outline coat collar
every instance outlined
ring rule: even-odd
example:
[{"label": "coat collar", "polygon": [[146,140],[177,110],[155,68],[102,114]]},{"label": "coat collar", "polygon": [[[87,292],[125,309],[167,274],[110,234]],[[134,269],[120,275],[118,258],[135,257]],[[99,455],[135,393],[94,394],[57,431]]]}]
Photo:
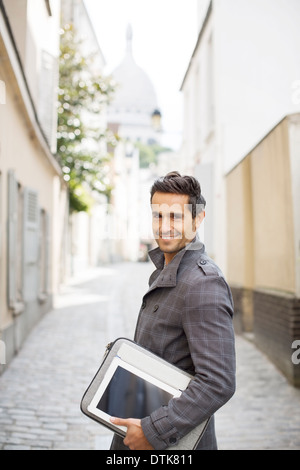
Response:
[{"label": "coat collar", "polygon": [[164,269],[164,255],[160,248],[157,248],[149,252],[149,256],[152,261],[160,273],[151,286],[149,290],[158,287],[172,287],[176,286],[177,280],[177,272],[182,259],[187,252],[191,251],[195,251],[203,253],[204,251],[204,245],[200,240],[197,235],[194,240],[176,254],[176,255],[168,265]]}]

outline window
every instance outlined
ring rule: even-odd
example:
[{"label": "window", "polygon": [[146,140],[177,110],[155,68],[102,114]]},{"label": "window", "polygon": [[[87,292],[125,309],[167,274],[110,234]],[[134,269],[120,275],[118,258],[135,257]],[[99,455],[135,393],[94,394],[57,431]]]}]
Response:
[{"label": "window", "polygon": [[48,294],[49,288],[49,284],[48,282],[49,278],[48,274],[49,268],[49,218],[47,213],[44,209],[40,209],[40,221],[39,234],[40,238],[39,249],[39,300],[42,302],[46,300]]},{"label": "window", "polygon": [[28,188],[24,188],[24,206],[23,243],[24,247],[23,260],[23,270],[24,274],[23,285],[23,293],[25,301],[32,301],[38,299],[39,289],[39,215],[40,217],[38,202],[38,194],[35,190]]},{"label": "window", "polygon": [[23,237],[22,231],[23,225],[23,209],[22,190],[21,185],[17,182],[13,171],[8,171],[8,240],[7,238],[8,247],[7,251],[8,255],[8,305],[10,309],[12,309],[15,315],[21,313],[23,309],[23,291],[22,287],[23,283],[23,272],[22,268],[23,250],[23,245],[22,241]]},{"label": "window", "polygon": [[46,211],[39,208],[38,195],[37,191],[27,187],[23,188],[16,180],[15,175],[13,171],[9,171],[8,176],[8,279],[8,305],[15,315],[21,313],[24,308],[24,302],[34,301],[38,300],[42,302],[47,299],[49,278],[48,274],[49,268],[49,228],[48,215]]},{"label": "window", "polygon": [[[2,206],[0,203],[0,262],[1,260],[2,251],[1,253],[2,240],[2,232],[3,228],[2,223]],[[0,202],[2,199],[2,174],[0,170]]]}]

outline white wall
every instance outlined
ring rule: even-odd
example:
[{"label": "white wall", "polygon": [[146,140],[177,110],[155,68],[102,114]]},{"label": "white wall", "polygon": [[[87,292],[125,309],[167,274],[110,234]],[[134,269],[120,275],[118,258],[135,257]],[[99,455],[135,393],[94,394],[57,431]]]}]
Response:
[{"label": "white wall", "polygon": [[[206,216],[214,219],[207,226],[205,240],[214,240],[209,252],[226,272],[226,212],[225,199],[224,174],[239,162],[285,115],[300,111],[300,65],[299,54],[300,34],[300,1],[293,0],[213,0],[211,14],[202,32],[198,47],[194,54],[182,88],[184,93],[184,133],[182,153],[185,159],[188,172],[194,171],[200,182],[205,177],[204,185],[210,189]],[[199,0],[198,25],[202,25],[210,2],[203,0]],[[212,165],[211,182],[207,179],[206,165]]]},{"label": "white wall", "polygon": [[300,2],[296,0],[216,0],[214,6],[216,105],[217,109],[217,129],[222,150],[225,172],[231,168],[267,133],[286,115],[300,110],[300,100],[295,98],[293,87],[300,78],[299,46],[300,42]]}]

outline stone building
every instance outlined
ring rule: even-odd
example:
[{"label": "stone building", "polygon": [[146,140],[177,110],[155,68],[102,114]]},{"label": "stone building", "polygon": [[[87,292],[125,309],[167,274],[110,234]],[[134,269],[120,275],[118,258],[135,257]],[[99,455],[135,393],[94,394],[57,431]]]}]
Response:
[{"label": "stone building", "polygon": [[[104,228],[107,224],[107,196],[93,193],[89,195],[93,201],[93,205],[88,212],[75,212],[71,214],[69,219],[71,252],[70,257],[69,270],[74,275],[82,270],[97,266],[108,261],[110,256],[110,245],[107,239]],[[87,9],[83,0],[61,0],[61,21],[63,27],[67,24],[72,25],[76,34],[76,38],[81,56],[85,58],[91,57],[94,59],[89,62],[90,71],[93,76],[103,76],[104,70],[106,63],[102,50],[99,43],[95,29]],[[81,109],[81,120],[87,128],[100,130],[104,133],[107,127],[106,109],[104,108],[101,113],[95,113],[89,112],[85,109]],[[106,144],[87,137],[84,145],[92,152],[106,157],[107,153]]]},{"label": "stone building", "polygon": [[187,171],[193,171],[199,178],[208,202],[205,226],[205,242],[208,250],[225,272],[229,261],[226,255],[226,223],[227,214],[230,209],[226,203],[226,192],[224,175],[235,165],[285,116],[300,111],[299,89],[300,67],[299,54],[297,46],[300,42],[300,30],[298,26],[300,15],[300,3],[296,0],[225,0],[198,0],[199,35],[181,87],[184,99],[184,124],[182,154],[185,158]]},{"label": "stone building", "polygon": [[300,339],[300,113],[286,116],[226,175],[227,202],[230,209],[227,215],[227,230],[228,278],[233,294],[235,305],[235,324],[237,331],[254,332],[255,342],[273,361],[295,386],[300,387],[300,367],[291,360],[293,351],[292,346],[294,342]]},{"label": "stone building", "polygon": [[53,297],[63,279],[67,250],[66,232],[68,209],[67,189],[63,180],[60,167],[55,158],[57,118],[56,110],[58,75],[60,8],[60,0],[3,0],[0,4],[0,73],[1,93],[0,116],[0,295],[0,339],[5,346],[5,362],[8,363],[20,348],[33,327],[44,314],[52,308]]},{"label": "stone building", "polygon": [[112,71],[112,75],[116,81],[117,87],[115,98],[108,108],[108,123],[111,128],[115,130],[122,139],[134,142],[141,142],[145,144],[150,144],[159,141],[160,119],[160,113],[155,89],[151,80],[144,70],[137,64],[134,58],[132,49],[133,33],[131,25],[128,25],[126,36],[126,52],[124,58],[118,67]]},{"label": "stone building", "polygon": [[225,0],[198,0],[199,36],[181,87],[184,97],[184,129],[182,153],[186,158],[186,170],[193,173],[199,178],[207,203],[204,242],[209,253],[221,267],[228,278],[234,295],[237,331],[254,332],[254,339],[294,384],[299,385],[299,366],[292,363],[293,342],[300,339],[299,322],[299,222],[300,218],[299,205],[299,160],[300,65],[298,45],[300,41],[300,3],[296,0]]},{"label": "stone building", "polygon": [[129,24],[126,34],[126,48],[124,58],[118,67],[111,72],[116,84],[116,91],[114,99],[108,108],[107,118],[109,128],[119,136],[120,140],[114,154],[112,169],[114,188],[112,202],[112,216],[115,222],[114,227],[118,229],[113,233],[113,259],[119,259],[136,261],[140,258],[141,241],[148,241],[149,235],[147,228],[147,223],[145,207],[149,207],[149,198],[148,193],[152,175],[151,171],[141,169],[139,151],[134,144],[138,142],[148,145],[160,142],[161,118],[155,89],[151,80],[144,70],[137,64],[134,58],[132,49],[133,33],[132,28]]}]

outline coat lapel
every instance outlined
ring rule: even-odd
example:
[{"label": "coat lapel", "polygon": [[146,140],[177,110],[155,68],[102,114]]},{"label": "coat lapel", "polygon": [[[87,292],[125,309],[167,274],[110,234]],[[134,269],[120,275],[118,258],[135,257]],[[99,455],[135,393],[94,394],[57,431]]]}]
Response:
[{"label": "coat lapel", "polygon": [[[166,287],[175,287],[177,283],[177,273],[182,259],[186,252],[190,250],[195,251],[204,251],[204,246],[197,236],[192,242],[176,254],[173,260],[164,268],[164,255],[160,248],[157,248],[149,252],[149,256],[152,261],[157,269],[153,274],[150,278],[151,283],[148,290],[145,295],[151,292],[157,288]],[[151,280],[153,275],[154,279],[152,283]]]}]

